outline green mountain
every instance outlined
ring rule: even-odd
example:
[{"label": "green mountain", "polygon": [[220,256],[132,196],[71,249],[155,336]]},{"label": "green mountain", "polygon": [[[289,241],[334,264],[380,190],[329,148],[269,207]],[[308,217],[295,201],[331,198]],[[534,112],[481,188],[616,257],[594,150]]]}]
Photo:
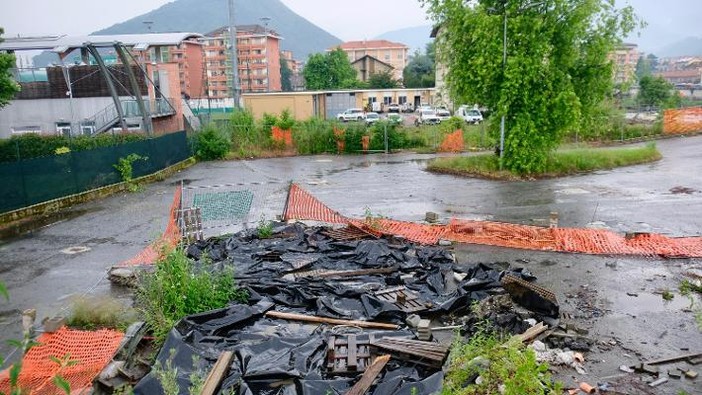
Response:
[{"label": "green mountain", "polygon": [[661,48],[655,54],[660,57],[694,56],[702,56],[702,37],[688,37]]},{"label": "green mountain", "polygon": [[[150,22],[150,31],[155,33],[162,32],[195,32],[205,34],[228,24],[228,0],[176,0],[159,8],[94,33],[98,35],[148,33],[149,29],[145,22]],[[266,17],[271,18],[267,26],[282,35],[281,48],[293,51],[294,58],[305,61],[310,53],[320,52],[342,41],[292,11],[279,0],[235,0],[235,21],[237,25],[263,24],[261,18]]]}]

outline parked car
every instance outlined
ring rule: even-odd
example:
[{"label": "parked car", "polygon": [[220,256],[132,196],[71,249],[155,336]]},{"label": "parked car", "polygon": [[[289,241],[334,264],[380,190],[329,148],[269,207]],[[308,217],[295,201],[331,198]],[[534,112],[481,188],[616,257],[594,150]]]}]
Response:
[{"label": "parked car", "polygon": [[460,106],[455,113],[456,116],[462,118],[466,123],[473,124],[480,124],[484,120],[481,112],[476,108],[470,108],[467,106]]},{"label": "parked car", "polygon": [[343,122],[354,121],[361,121],[365,119],[365,114],[362,108],[351,108],[337,115],[337,119]]},{"label": "parked car", "polygon": [[416,108],[415,111],[418,114],[425,110],[433,110],[432,106],[431,106],[427,104],[422,104]]},{"label": "parked car", "polygon": [[369,112],[365,114],[365,122],[367,125],[371,125],[379,121],[380,121],[380,117],[378,113],[374,112]]},{"label": "parked car", "polygon": [[400,105],[393,103],[391,104],[389,104],[387,108],[387,112],[392,113],[399,113],[401,110]]},{"label": "parked car", "polygon": [[398,125],[402,125],[404,123],[404,119],[402,115],[393,113],[389,114],[388,113],[387,119],[390,124]]},{"label": "parked car", "polygon": [[413,104],[407,102],[400,105],[401,111],[402,112],[406,113],[410,113],[414,112],[414,108]]},{"label": "parked car", "polygon": [[451,114],[449,110],[445,109],[437,109],[436,111],[436,115],[438,116],[441,121],[443,121],[447,120],[451,118]]},{"label": "parked car", "polygon": [[439,124],[442,120],[436,115],[436,111],[432,109],[424,109],[419,111],[419,115],[415,122],[415,126],[430,124]]}]

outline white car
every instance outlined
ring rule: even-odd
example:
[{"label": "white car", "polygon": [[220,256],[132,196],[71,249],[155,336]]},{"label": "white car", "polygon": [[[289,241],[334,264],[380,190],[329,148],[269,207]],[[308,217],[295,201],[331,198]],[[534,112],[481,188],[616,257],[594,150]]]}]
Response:
[{"label": "white car", "polygon": [[442,121],[437,115],[435,110],[431,109],[423,109],[419,111],[419,116],[415,121],[415,125],[420,126],[418,125],[433,124],[438,124]]},{"label": "white car", "polygon": [[447,120],[451,118],[451,114],[449,110],[443,109],[437,109],[436,111],[436,115],[438,116],[441,121],[443,121]]},{"label": "white car", "polygon": [[365,114],[365,122],[367,125],[371,125],[379,121],[380,121],[380,117],[378,113],[374,112],[369,112]]},{"label": "white car", "polygon": [[343,122],[354,121],[361,121],[365,119],[366,115],[362,109],[358,108],[351,108],[337,115],[337,119]]},{"label": "white car", "polygon": [[400,105],[393,103],[394,104],[389,104],[387,108],[387,112],[391,112],[398,113],[402,110],[401,109]]}]

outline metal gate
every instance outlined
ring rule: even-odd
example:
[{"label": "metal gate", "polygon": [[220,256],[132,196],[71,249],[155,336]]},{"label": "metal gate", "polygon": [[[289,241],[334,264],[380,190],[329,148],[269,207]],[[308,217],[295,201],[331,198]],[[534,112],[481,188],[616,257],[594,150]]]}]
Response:
[{"label": "metal gate", "polygon": [[354,108],[358,107],[356,100],[356,92],[341,92],[339,93],[327,93],[325,99],[326,119],[335,119],[338,114],[350,108]]}]

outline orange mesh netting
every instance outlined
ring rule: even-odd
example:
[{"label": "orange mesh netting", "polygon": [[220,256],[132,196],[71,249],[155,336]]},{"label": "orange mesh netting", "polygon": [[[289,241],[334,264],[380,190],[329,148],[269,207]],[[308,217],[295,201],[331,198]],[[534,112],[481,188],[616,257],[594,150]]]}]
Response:
[{"label": "orange mesh netting", "polygon": [[696,132],[702,130],[702,107],[692,107],[692,108],[664,110],[664,119],[663,130],[665,134],[684,134]]},{"label": "orange mesh netting", "polygon": [[291,184],[288,195],[286,206],[284,210],[284,220],[294,219],[307,220],[312,220],[335,224],[344,224],[349,221],[337,212],[333,211],[310,194],[295,184]]},{"label": "orange mesh netting", "polygon": [[292,148],[293,144],[292,135],[292,130],[284,130],[276,126],[272,126],[272,140],[277,143],[283,145],[287,148]]},{"label": "orange mesh netting", "polygon": [[[92,381],[104,368],[111,360],[119,346],[123,337],[122,333],[110,330],[86,331],[71,330],[64,327],[54,333],[44,333],[38,339],[39,345],[32,347],[24,357],[18,383],[24,394],[43,395],[50,395],[64,393],[53,384],[53,379],[57,374],[64,378],[70,385],[72,394],[86,392],[92,387]],[[0,374],[0,392],[9,393],[10,387],[8,369]],[[75,365],[61,368],[57,363],[51,360],[52,356],[62,360],[68,355],[70,361],[76,361]]]},{"label": "orange mesh netting", "polygon": [[181,187],[177,185],[173,200],[170,210],[168,223],[164,232],[161,237],[149,245],[134,257],[119,264],[117,266],[121,267],[148,264],[154,264],[160,257],[163,250],[171,249],[177,245],[181,237],[181,232],[177,222],[178,220],[178,212],[180,206],[182,191]]},{"label": "orange mesh netting", "polygon": [[464,144],[463,131],[459,129],[454,132],[446,136],[441,144],[438,149],[439,152],[453,152],[455,153],[464,151]]},{"label": "orange mesh netting", "polygon": [[438,225],[420,224],[379,218],[369,221],[349,219],[334,211],[295,184],[292,184],[286,209],[285,219],[305,219],[337,224],[344,223],[359,227],[371,233],[401,236],[411,241],[423,244],[435,244],[441,239],[457,242],[533,250],[568,252],[613,255],[633,255],[675,257],[702,257],[702,237],[672,238],[657,234],[636,234],[629,238],[608,230],[598,229],[552,228],[484,221],[477,221],[453,219],[448,225]]}]

